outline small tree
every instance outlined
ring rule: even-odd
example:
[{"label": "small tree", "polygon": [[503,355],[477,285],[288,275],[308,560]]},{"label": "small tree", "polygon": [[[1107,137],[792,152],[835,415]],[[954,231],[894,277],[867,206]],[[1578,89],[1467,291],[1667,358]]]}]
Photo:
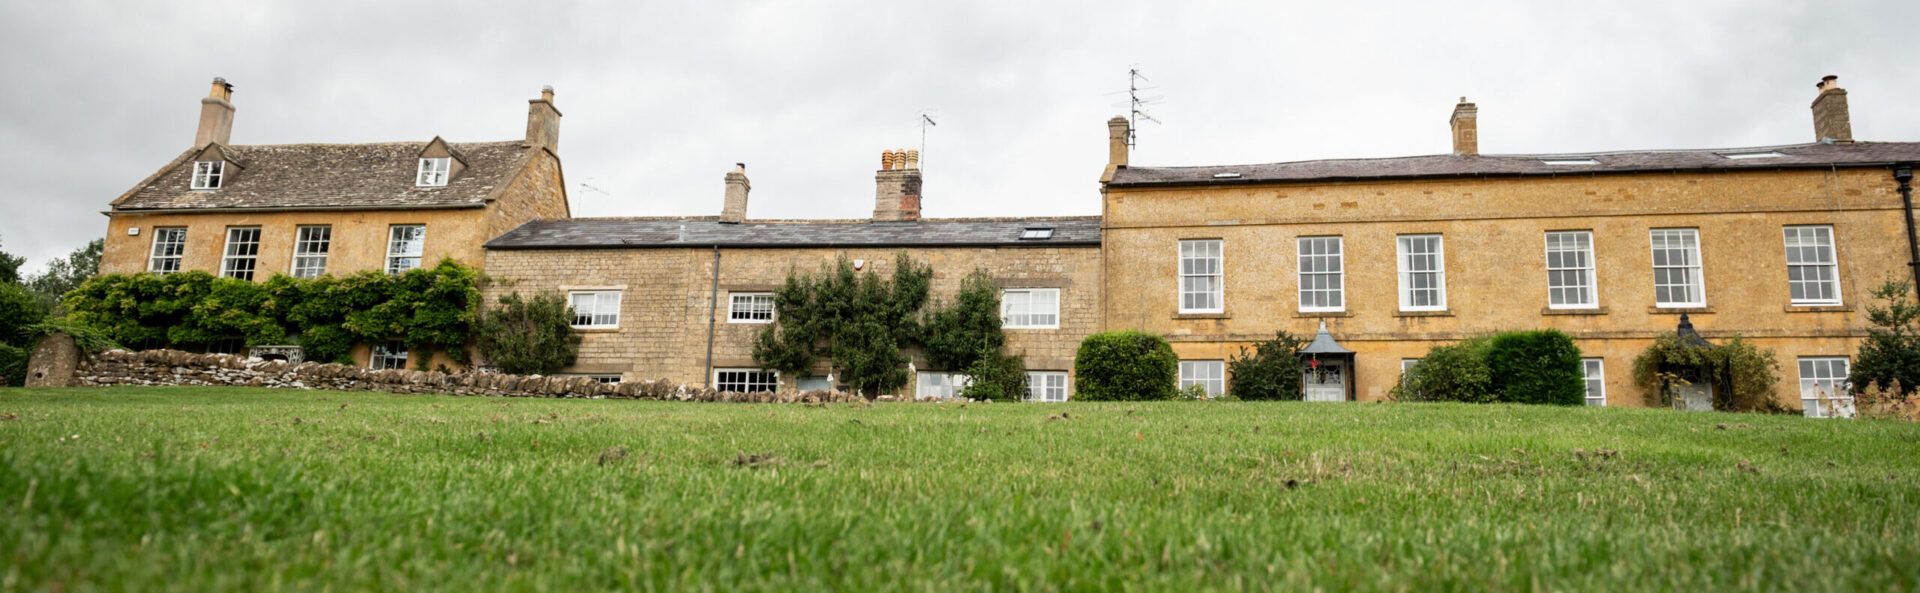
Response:
[{"label": "small tree", "polygon": [[540,293],[524,298],[515,292],[499,298],[497,307],[482,313],[478,322],[476,348],[481,355],[505,372],[515,374],[550,374],[576,361],[582,337],[571,328],[574,312],[559,293]]},{"label": "small tree", "polygon": [[1078,350],[1075,362],[1075,382],[1077,397],[1082,400],[1166,400],[1175,397],[1179,363],[1167,340],[1157,335],[1131,330],[1092,334],[1084,339]]},{"label": "small tree", "polygon": [[977,268],[962,280],[960,289],[951,307],[937,307],[928,315],[925,330],[925,352],[929,362],[941,369],[956,370],[969,368],[978,360],[1000,352],[1006,340],[1001,317],[1001,290],[985,268]]},{"label": "small tree", "polygon": [[1850,370],[1850,383],[1859,388],[1877,384],[1882,389],[1897,389],[1890,395],[1901,396],[1920,393],[1920,306],[1909,298],[1909,284],[1889,278],[1872,294],[1882,304],[1868,306],[1868,320],[1872,325],[1859,350],[1859,355]]},{"label": "small tree", "polygon": [[1528,404],[1580,405],[1584,403],[1585,385],[1580,351],[1567,334],[1554,330],[1506,332],[1492,336],[1485,350],[1486,364],[1490,380],[1489,389],[1499,401]]},{"label": "small tree", "polygon": [[884,280],[871,271],[856,273],[849,259],[842,257],[815,275],[792,275],[774,292],[776,319],[758,335],[753,347],[753,358],[760,367],[798,375],[811,371],[817,358],[827,357],[835,375],[859,393],[871,394],[899,388],[908,381],[907,358],[900,349],[917,344],[920,338],[919,313],[926,302],[932,271],[928,265],[915,263],[903,252],[897,255],[891,280]]},{"label": "small tree", "polygon": [[1422,360],[1403,374],[1400,382],[1392,390],[1393,399],[1404,401],[1445,401],[1479,403],[1490,403],[1498,400],[1492,388],[1492,374],[1487,364],[1485,353],[1489,345],[1490,338],[1481,337],[1454,344],[1433,347]]},{"label": "small tree", "polygon": [[1244,347],[1227,362],[1228,376],[1227,393],[1241,400],[1299,400],[1303,398],[1302,385],[1303,361],[1299,351],[1307,342],[1285,331],[1278,331],[1274,338],[1257,343],[1251,353]]}]

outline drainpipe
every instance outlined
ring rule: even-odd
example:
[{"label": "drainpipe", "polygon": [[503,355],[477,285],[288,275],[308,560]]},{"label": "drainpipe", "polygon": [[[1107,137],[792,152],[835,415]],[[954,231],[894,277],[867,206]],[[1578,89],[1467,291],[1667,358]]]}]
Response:
[{"label": "drainpipe", "polygon": [[1895,167],[1893,173],[1895,179],[1899,184],[1898,190],[1901,195],[1903,203],[1903,214],[1907,232],[1910,255],[1909,265],[1914,280],[1916,300],[1920,300],[1920,240],[1916,240],[1916,234],[1912,196],[1912,163],[1903,163]]},{"label": "drainpipe", "polygon": [[709,329],[707,339],[707,345],[705,369],[705,380],[707,388],[713,388],[713,355],[717,310],[717,291],[721,257],[719,248],[717,244],[713,248],[713,262],[712,283],[710,291]]}]

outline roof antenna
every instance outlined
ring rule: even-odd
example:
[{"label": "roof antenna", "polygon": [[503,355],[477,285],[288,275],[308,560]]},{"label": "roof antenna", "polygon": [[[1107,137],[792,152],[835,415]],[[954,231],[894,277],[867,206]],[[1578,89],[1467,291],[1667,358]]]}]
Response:
[{"label": "roof antenna", "polygon": [[918,166],[923,170],[927,167],[925,165],[927,158],[926,136],[928,128],[932,126],[937,126],[937,123],[930,117],[930,113],[934,111],[930,109],[923,109],[918,116],[920,120],[918,123],[921,129],[921,143]]},{"label": "roof antenna", "polygon": [[[1129,111],[1129,125],[1127,142],[1128,148],[1137,148],[1137,135],[1139,120],[1145,120],[1158,124],[1162,123],[1145,110],[1147,106],[1160,104],[1165,96],[1141,97],[1141,91],[1153,90],[1161,87],[1141,87],[1137,84],[1150,80],[1138,69],[1138,63],[1129,68],[1129,89],[1125,91],[1130,101],[1119,103],[1113,103],[1113,107],[1127,107]],[[1117,95],[1121,92],[1115,92],[1108,95]]]}]

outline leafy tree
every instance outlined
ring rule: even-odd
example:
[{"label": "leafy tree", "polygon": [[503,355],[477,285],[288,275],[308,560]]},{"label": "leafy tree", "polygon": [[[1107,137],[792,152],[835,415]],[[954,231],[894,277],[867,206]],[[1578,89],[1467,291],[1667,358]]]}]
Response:
[{"label": "leafy tree", "polygon": [[1554,330],[1506,332],[1492,336],[1484,352],[1490,377],[1489,389],[1499,401],[1528,404],[1580,405],[1584,403],[1585,389],[1584,374],[1579,350],[1567,334]]},{"label": "leafy tree", "polygon": [[1251,353],[1244,347],[1227,362],[1228,373],[1227,392],[1237,398],[1244,400],[1301,400],[1303,396],[1302,386],[1303,362],[1299,351],[1309,343],[1285,331],[1278,331],[1273,339],[1257,343]]},{"label": "leafy tree", "polygon": [[71,252],[66,258],[52,261],[46,271],[31,278],[27,283],[47,309],[54,309],[64,295],[98,273],[104,243],[104,239],[94,239],[85,246]]},{"label": "leafy tree", "polygon": [[1091,401],[1112,400],[1166,400],[1175,398],[1178,368],[1178,361],[1167,341],[1159,335],[1132,330],[1094,333],[1083,340],[1077,352],[1075,363],[1075,386],[1078,399]]},{"label": "leafy tree", "polygon": [[499,298],[497,307],[480,315],[476,335],[478,352],[506,372],[514,374],[550,374],[575,362],[582,339],[571,327],[574,313],[564,297],[557,293],[541,293],[524,298],[516,292]]},{"label": "leafy tree", "polygon": [[1872,294],[1882,305],[1868,305],[1868,319],[1872,326],[1860,347],[1857,360],[1850,369],[1850,383],[1857,387],[1877,385],[1883,390],[1897,384],[1902,396],[1920,392],[1920,306],[1909,298],[1909,286],[1905,283],[1889,278]]},{"label": "leafy tree", "polygon": [[0,284],[16,284],[20,282],[19,269],[24,262],[23,257],[0,251]]},{"label": "leafy tree", "polygon": [[1455,344],[1432,347],[1422,360],[1403,374],[1401,380],[1392,390],[1393,398],[1404,401],[1442,401],[1480,403],[1490,403],[1498,400],[1492,388],[1493,377],[1487,363],[1485,354],[1491,340],[1487,337],[1479,337]]},{"label": "leafy tree", "polygon": [[24,332],[25,328],[42,320],[46,315],[46,311],[30,291],[22,285],[11,283],[0,283],[0,343],[20,347],[28,347],[27,338]]},{"label": "leafy tree", "polygon": [[900,349],[918,344],[920,337],[918,314],[927,301],[932,269],[926,265],[914,263],[904,252],[897,255],[891,279],[883,279],[872,271],[857,273],[849,260],[842,256],[831,267],[825,266],[816,274],[790,275],[774,294],[776,317],[757,337],[753,349],[754,360],[760,367],[797,375],[809,372],[820,357],[827,358],[834,374],[860,394],[873,394],[899,388],[908,381],[907,358]]},{"label": "leafy tree", "polygon": [[938,368],[956,370],[969,368],[979,360],[1001,351],[1006,339],[1001,316],[1001,290],[985,268],[977,268],[962,281],[952,307],[938,308],[928,316],[925,331],[925,352],[929,361]]}]

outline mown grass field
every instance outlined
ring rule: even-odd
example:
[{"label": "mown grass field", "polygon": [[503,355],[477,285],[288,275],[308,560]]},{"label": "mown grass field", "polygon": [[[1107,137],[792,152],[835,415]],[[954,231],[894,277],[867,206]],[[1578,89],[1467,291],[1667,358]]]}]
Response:
[{"label": "mown grass field", "polygon": [[0,591],[709,590],[1633,590],[1914,591],[1920,587],[1920,429],[1906,424],[1643,410],[1418,404],[1193,403],[804,406],[463,398],[221,388],[0,389]]}]

